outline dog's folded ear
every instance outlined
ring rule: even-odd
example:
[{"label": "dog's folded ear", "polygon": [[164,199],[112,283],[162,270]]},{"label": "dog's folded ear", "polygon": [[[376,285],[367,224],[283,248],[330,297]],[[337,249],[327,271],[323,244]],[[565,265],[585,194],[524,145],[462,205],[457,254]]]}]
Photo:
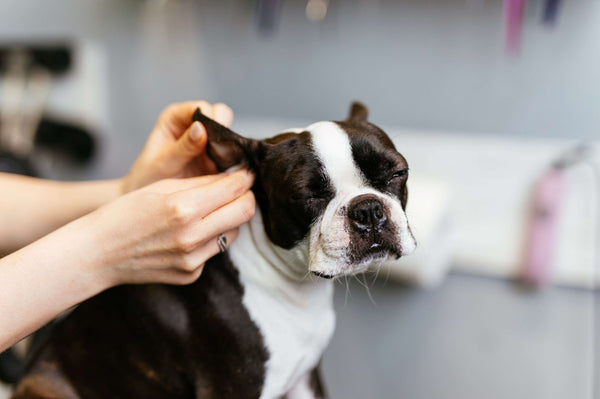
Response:
[{"label": "dog's folded ear", "polygon": [[200,122],[206,130],[208,138],[207,147],[207,154],[217,167],[219,171],[223,171],[233,166],[241,164],[250,168],[254,169],[256,165],[256,158],[261,142],[243,137],[203,114],[198,107],[193,115],[192,120]]},{"label": "dog's folded ear", "polygon": [[357,122],[359,123],[368,121],[368,114],[369,112],[367,107],[362,103],[355,100],[351,105],[349,115],[345,121],[352,122]]}]

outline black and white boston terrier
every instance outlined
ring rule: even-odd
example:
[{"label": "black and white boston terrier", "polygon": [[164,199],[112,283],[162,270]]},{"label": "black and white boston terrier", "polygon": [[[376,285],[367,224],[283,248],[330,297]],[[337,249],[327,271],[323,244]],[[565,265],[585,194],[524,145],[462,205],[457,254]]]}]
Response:
[{"label": "black and white boston terrier", "polygon": [[115,287],[83,303],[61,322],[33,357],[26,375],[15,390],[14,399],[33,398],[219,398],[284,398],[297,399],[326,397],[316,369],[333,332],[335,321],[332,299],[334,278],[363,272],[375,264],[411,253],[416,245],[406,218],[408,165],[384,131],[367,121],[368,110],[362,104],[353,103],[348,119],[338,122],[319,122],[302,129],[294,129],[265,140],[252,140],[239,135],[197,112],[193,117],[204,125],[209,135],[208,154],[221,171],[241,162],[256,172],[256,179],[253,189],[258,207],[255,217],[240,229],[240,235],[227,251],[209,260],[200,279],[188,286],[148,285]]}]

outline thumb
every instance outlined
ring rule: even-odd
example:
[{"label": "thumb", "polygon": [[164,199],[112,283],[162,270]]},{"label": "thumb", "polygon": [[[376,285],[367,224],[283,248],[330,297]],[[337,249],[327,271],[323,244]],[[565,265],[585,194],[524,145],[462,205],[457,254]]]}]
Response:
[{"label": "thumb", "polygon": [[193,158],[204,152],[207,141],[207,136],[205,128],[198,122],[193,122],[190,126],[177,141],[174,145],[173,150],[171,153],[171,162],[183,165],[187,163]]}]

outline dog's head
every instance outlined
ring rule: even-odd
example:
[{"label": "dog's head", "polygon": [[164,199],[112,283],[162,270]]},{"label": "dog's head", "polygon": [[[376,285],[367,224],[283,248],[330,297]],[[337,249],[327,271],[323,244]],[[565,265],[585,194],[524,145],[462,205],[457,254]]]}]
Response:
[{"label": "dog's head", "polygon": [[369,110],[361,103],[353,103],[348,117],[345,121],[331,122],[318,122],[303,129],[282,133],[266,140],[255,140],[242,137],[201,114],[198,109],[193,119],[202,122],[208,133],[207,153],[221,171],[240,163],[246,163],[256,174],[256,182],[253,188],[262,217],[266,235],[276,245],[289,251],[303,245],[308,251],[308,271],[325,278],[358,273],[366,270],[371,264],[405,255],[413,251],[416,245],[406,217],[408,164],[385,133],[367,120]]}]

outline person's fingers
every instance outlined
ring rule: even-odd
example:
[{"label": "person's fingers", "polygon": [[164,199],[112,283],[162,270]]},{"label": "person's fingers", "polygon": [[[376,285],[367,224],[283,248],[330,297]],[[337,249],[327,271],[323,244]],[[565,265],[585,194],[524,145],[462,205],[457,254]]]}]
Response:
[{"label": "person's fingers", "polygon": [[230,125],[233,120],[233,112],[227,105],[220,103],[212,105],[205,101],[190,101],[168,105],[161,114],[157,123],[157,127],[153,133],[167,139],[167,149],[163,140],[153,141],[156,151],[161,152],[160,167],[163,176],[175,175],[190,162],[195,162],[196,173],[207,174],[219,172],[213,161],[204,153],[207,141],[207,135],[204,126],[196,122],[192,123],[192,116],[196,109],[200,108],[201,112],[207,116],[226,126]]},{"label": "person's fingers", "polygon": [[238,198],[224,206],[223,206],[212,212],[202,219],[194,220],[186,230],[186,234],[190,237],[196,237],[200,242],[212,237],[218,236],[223,231],[227,231],[234,229],[247,222],[254,216],[256,207],[254,195],[250,190]]},{"label": "person's fingers", "polygon": [[[126,283],[138,284],[158,282],[169,284],[189,284],[195,281],[201,275],[206,261],[220,252],[220,248],[217,242],[218,236],[217,236],[199,244],[194,250],[183,250],[186,248],[176,248],[153,260],[152,265],[146,264],[143,268],[145,272],[134,271],[130,271],[125,278]],[[239,230],[236,228],[223,233],[229,246],[238,236]]]},{"label": "person's fingers", "polygon": [[233,121],[233,112],[230,107],[225,104],[221,103],[217,103],[212,106],[213,119],[222,125],[229,127]]},{"label": "person's fingers", "polygon": [[204,265],[202,264],[190,272],[186,272],[177,268],[168,268],[152,270],[147,270],[142,274],[138,274],[127,282],[130,284],[139,284],[158,283],[174,285],[185,285],[190,284],[197,280],[202,273]]},{"label": "person's fingers", "polygon": [[192,272],[205,263],[206,261],[220,252],[220,248],[217,242],[220,234],[224,235],[228,247],[235,240],[239,233],[239,228],[235,228],[223,233],[220,233],[210,238],[206,241],[199,245],[192,251],[183,255],[179,268],[180,269],[187,272]]},{"label": "person's fingers", "polygon": [[246,169],[242,169],[214,182],[175,193],[172,199],[175,208],[174,211],[185,219],[186,214],[191,218],[199,216],[204,217],[213,211],[233,201],[244,194],[252,187],[254,180],[254,174]]},{"label": "person's fingers", "polygon": [[227,172],[192,177],[186,178],[181,178],[165,179],[147,186],[144,190],[160,193],[169,194],[194,188],[198,188],[207,185],[225,177],[229,175]]},{"label": "person's fingers", "polygon": [[173,271],[175,275],[175,281],[171,284],[178,285],[186,285],[191,284],[197,280],[201,275],[204,269],[204,263],[199,266],[191,272],[187,272],[178,270]]},{"label": "person's fingers", "polygon": [[192,117],[196,109],[200,108],[201,112],[211,118],[213,117],[212,107],[211,104],[205,101],[189,101],[185,102],[172,104],[166,107],[160,115],[157,124],[165,134],[169,134],[176,139],[183,133],[192,122]]},{"label": "person's fingers", "polygon": [[207,137],[204,127],[198,122],[193,122],[179,139],[166,150],[161,160],[163,170],[175,172],[180,170],[195,157],[204,152],[206,147]]}]

